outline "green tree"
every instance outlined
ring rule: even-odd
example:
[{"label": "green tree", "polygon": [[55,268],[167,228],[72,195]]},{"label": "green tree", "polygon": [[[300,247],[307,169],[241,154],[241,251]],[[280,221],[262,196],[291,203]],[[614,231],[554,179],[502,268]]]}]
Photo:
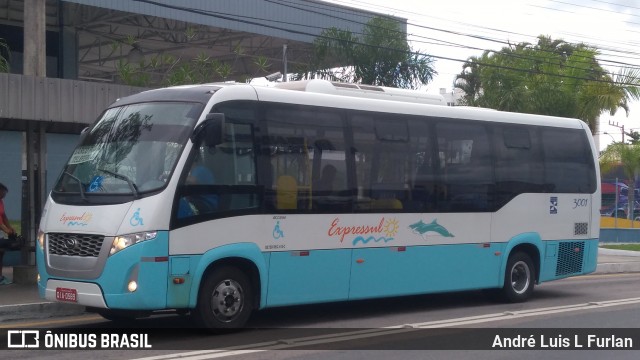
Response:
[{"label": "green tree", "polygon": [[640,144],[626,144],[621,142],[617,142],[608,146],[602,154],[600,158],[600,166],[602,173],[606,173],[613,169],[616,165],[621,165],[629,184],[628,193],[628,198],[627,217],[633,220],[635,198],[634,200],[635,184],[640,174]]},{"label": "green tree", "polygon": [[294,75],[294,79],[321,78],[335,81],[360,83],[372,85],[414,89],[431,81],[436,72],[433,66],[434,61],[432,57],[414,52],[407,42],[407,35],[396,21],[386,18],[374,17],[364,26],[363,34],[359,36],[349,31],[336,28],[331,28],[324,30],[314,43],[313,55],[306,68],[295,70],[299,73]]},{"label": "green tree", "polygon": [[10,55],[9,48],[4,39],[0,38],[0,73],[5,73],[9,72],[10,68],[9,63],[9,57]]},{"label": "green tree", "polygon": [[640,132],[635,131],[631,130],[630,132],[625,132],[626,135],[630,137],[629,138],[628,143],[633,144],[640,144]]},{"label": "green tree", "polygon": [[640,69],[622,68],[617,74],[613,75],[604,70],[595,58],[598,54],[597,49],[582,43],[575,44],[540,36],[536,44],[521,43],[505,47],[499,51],[486,51],[480,56],[472,56],[464,63],[462,72],[456,76],[454,86],[464,91],[463,101],[465,105],[492,108],[499,110],[578,118],[588,123],[591,129],[595,132],[599,115],[606,110],[613,115],[620,107],[629,112],[628,102],[632,99],[640,99]]},{"label": "green tree", "polygon": [[[120,83],[134,86],[169,86],[208,83],[218,81],[227,81],[233,73],[234,66],[228,62],[221,62],[202,52],[193,58],[174,56],[170,54],[159,54],[146,56],[137,61],[131,61],[126,58],[122,58],[115,63],[115,69]],[[245,74],[245,78],[251,78],[263,74],[269,73],[272,66],[271,62],[264,56],[249,56],[243,47],[239,45],[232,50],[235,55],[233,62],[249,57],[254,74]],[[111,46],[112,55],[125,46],[131,50],[136,49],[140,51],[137,45],[138,41],[135,37],[130,35],[126,39],[119,41],[114,41]],[[187,42],[193,41],[197,34],[193,28],[187,28],[184,33]]]}]

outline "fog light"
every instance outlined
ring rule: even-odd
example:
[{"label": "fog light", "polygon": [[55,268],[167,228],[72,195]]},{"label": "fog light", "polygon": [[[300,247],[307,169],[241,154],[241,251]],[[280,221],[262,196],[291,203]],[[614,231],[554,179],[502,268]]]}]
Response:
[{"label": "fog light", "polygon": [[37,274],[37,283],[39,283],[41,279],[40,274]]},{"label": "fog light", "polygon": [[135,292],[137,289],[137,282],[135,281],[130,281],[128,285],[128,288],[129,292]]}]

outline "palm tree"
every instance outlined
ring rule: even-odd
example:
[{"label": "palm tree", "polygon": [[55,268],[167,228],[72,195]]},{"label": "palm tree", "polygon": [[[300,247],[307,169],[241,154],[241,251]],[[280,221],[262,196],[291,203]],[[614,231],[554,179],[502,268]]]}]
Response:
[{"label": "palm tree", "polygon": [[477,63],[482,60],[475,56],[471,56],[463,65],[463,69],[462,73],[457,75],[454,81],[454,87],[461,89],[465,94],[462,99],[463,105],[472,106],[479,106],[476,101],[480,94],[481,90],[481,81]]},{"label": "palm tree", "polygon": [[610,171],[615,166],[619,164],[621,165],[626,176],[629,181],[627,219],[633,219],[635,198],[634,200],[635,184],[640,173],[640,144],[627,144],[620,142],[611,144],[607,147],[600,158],[600,166],[603,173]]},{"label": "palm tree", "polygon": [[628,112],[628,102],[640,99],[640,69],[623,68],[616,74],[609,74],[598,62],[597,57],[599,53],[597,49],[582,43],[574,44],[540,35],[537,44],[522,43],[508,46],[498,51],[485,51],[481,57],[472,57],[464,64],[462,73],[457,76],[455,86],[464,91],[467,105],[487,107],[500,110],[577,118],[586,122],[595,134],[599,116],[604,111],[614,114],[620,107]]},{"label": "palm tree", "polygon": [[336,81],[360,83],[371,85],[416,89],[432,80],[436,72],[433,66],[434,61],[433,57],[413,51],[407,40],[407,35],[395,20],[381,17],[374,17],[364,26],[363,35],[355,34],[350,31],[333,28],[326,29],[314,42],[314,53],[307,66],[297,69],[293,79],[322,78]]}]

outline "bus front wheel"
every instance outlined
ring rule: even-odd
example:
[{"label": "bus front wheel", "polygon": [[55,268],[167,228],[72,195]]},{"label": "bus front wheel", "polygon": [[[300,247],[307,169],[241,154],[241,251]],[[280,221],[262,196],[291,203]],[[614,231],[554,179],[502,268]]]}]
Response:
[{"label": "bus front wheel", "polygon": [[502,290],[502,296],[504,300],[514,303],[519,302],[523,302],[529,299],[533,293],[535,282],[535,268],[530,256],[523,252],[516,252],[509,257],[505,273],[504,284]]},{"label": "bus front wheel", "polygon": [[233,267],[225,267],[214,271],[206,277],[198,295],[198,299],[195,311],[196,320],[204,327],[210,329],[223,329],[240,328],[247,322],[253,308],[252,293],[251,283],[245,273]]}]

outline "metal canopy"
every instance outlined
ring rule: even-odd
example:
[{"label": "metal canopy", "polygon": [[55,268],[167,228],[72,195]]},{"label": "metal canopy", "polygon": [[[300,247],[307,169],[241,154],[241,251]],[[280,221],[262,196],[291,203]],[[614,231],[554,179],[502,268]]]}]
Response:
[{"label": "metal canopy", "polygon": [[[147,70],[155,80],[161,80],[175,66],[178,60],[187,61],[198,58],[205,59],[215,59],[218,63],[230,66],[230,73],[227,79],[213,72],[210,81],[217,81],[262,76],[282,69],[283,45],[287,43],[289,63],[296,64],[308,57],[311,48],[310,44],[268,36],[191,23],[182,21],[72,4],[67,8],[66,25],[70,24],[77,29],[78,41],[79,78],[91,80],[104,79],[118,81],[117,65],[131,63],[137,65],[142,61],[146,64],[157,62],[157,66]],[[272,66],[266,67],[267,71],[261,71],[256,62],[260,56]]]},{"label": "metal canopy", "polygon": [[[213,60],[227,71],[213,72],[207,81],[236,80],[242,81],[248,78],[264,76],[284,69],[284,44],[286,48],[287,72],[295,72],[298,65],[305,64],[311,53],[313,39],[325,29],[333,26],[361,34],[363,25],[377,14],[318,1],[264,0],[199,0],[181,1],[167,0],[147,1],[125,0],[71,0],[67,1],[47,0],[47,30],[61,33],[64,48],[75,48],[77,59],[77,76],[79,80],[102,81],[121,83],[121,77],[127,74],[126,66],[137,69],[141,61],[146,65],[143,71],[155,84],[159,84],[178,67],[177,60],[195,67],[196,61]],[[23,0],[0,0],[0,22],[11,25],[23,23]],[[75,41],[75,46],[68,44]],[[63,50],[66,55],[70,50]]]},{"label": "metal canopy", "polygon": [[[0,75],[0,94],[11,94],[0,107],[0,129],[25,131],[26,169],[23,186],[22,229],[31,246],[35,245],[36,226],[46,195],[45,186],[47,166],[46,132],[78,133],[82,124],[96,118],[95,109],[104,101],[112,101],[117,92],[131,93],[139,90],[120,85],[123,65],[145,63],[165,58],[181,59],[183,64],[205,59],[213,59],[227,67],[226,76],[212,75],[205,81],[235,80],[239,81],[284,70],[283,49],[287,44],[286,67],[294,71],[297,64],[304,64],[310,54],[312,41],[326,28],[335,27],[360,34],[365,23],[378,14],[311,0],[46,0],[45,14],[48,62],[57,61],[58,79],[9,74]],[[0,33],[0,37],[11,36],[15,48],[10,49],[18,61],[23,54],[20,28],[25,28],[25,2],[21,0],[0,0],[0,24],[9,34]],[[162,80],[179,65],[170,61],[154,67],[144,67],[152,81],[149,86],[162,85]],[[22,263],[30,263],[28,248],[24,247]],[[400,23],[406,27],[406,20],[399,19]],[[95,81],[114,83],[101,85]]]}]

